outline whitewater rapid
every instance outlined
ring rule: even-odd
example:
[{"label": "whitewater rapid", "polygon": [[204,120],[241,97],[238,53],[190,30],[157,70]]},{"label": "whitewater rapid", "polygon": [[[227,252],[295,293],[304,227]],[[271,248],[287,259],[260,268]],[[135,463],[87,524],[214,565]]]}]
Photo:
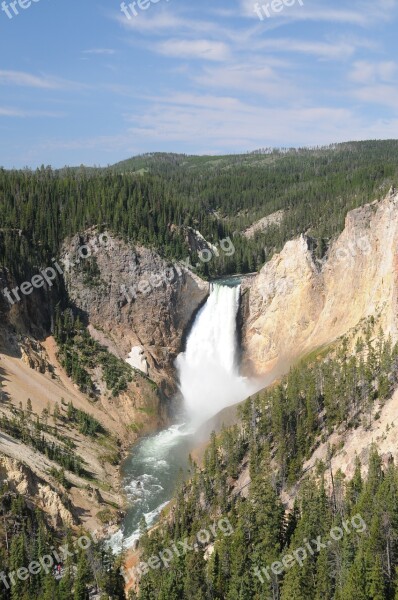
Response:
[{"label": "whitewater rapid", "polygon": [[172,426],[165,430],[142,439],[135,445],[123,466],[123,486],[128,499],[129,505],[122,529],[118,530],[109,540],[109,545],[116,554],[123,549],[132,547],[140,535],[140,524],[143,516],[148,527],[152,526],[157,520],[162,510],[166,507],[174,493],[176,483],[181,472],[186,472],[188,465],[188,456],[194,444],[192,437],[192,430],[184,424]]}]

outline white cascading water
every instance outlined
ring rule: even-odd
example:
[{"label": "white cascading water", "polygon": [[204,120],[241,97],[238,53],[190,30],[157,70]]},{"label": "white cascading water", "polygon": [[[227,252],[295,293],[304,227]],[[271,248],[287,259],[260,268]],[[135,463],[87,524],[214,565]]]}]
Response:
[{"label": "white cascading water", "polygon": [[224,408],[243,400],[255,391],[255,384],[239,375],[237,332],[236,322],[240,296],[240,287],[230,287],[213,283],[210,295],[205,305],[198,314],[188,338],[186,351],[177,357],[177,364],[187,417],[186,423],[172,426],[167,430],[143,439],[136,445],[124,466],[125,488],[130,500],[130,505],[123,528],[110,538],[109,545],[116,553],[132,545],[140,536],[140,523],[143,515],[149,526],[153,524],[172,496],[175,484],[180,476],[181,469],[187,469],[187,457],[197,443],[193,434],[201,424]]},{"label": "white cascading water", "polygon": [[210,295],[205,305],[198,314],[188,338],[185,352],[179,355],[177,362],[181,391],[190,422],[195,425],[199,425],[226,407],[238,403],[250,395],[254,390],[249,381],[239,375],[237,333],[236,323],[240,297],[240,286],[231,287],[212,283]]}]

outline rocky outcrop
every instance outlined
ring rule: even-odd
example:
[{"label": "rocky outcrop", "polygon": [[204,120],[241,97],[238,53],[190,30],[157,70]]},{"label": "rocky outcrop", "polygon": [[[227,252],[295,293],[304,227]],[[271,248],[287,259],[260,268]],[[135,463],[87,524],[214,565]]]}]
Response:
[{"label": "rocky outcrop", "polygon": [[271,372],[278,374],[284,371],[294,360],[317,348],[327,345],[356,326],[366,317],[374,316],[387,334],[391,334],[393,340],[397,340],[398,194],[391,192],[387,198],[352,211],[347,216],[344,231],[332,245],[323,261],[317,261],[312,253],[310,240],[304,236],[287,243],[281,253],[275,256],[266,264],[255,278],[245,281],[242,286],[242,323],[243,368],[246,373],[261,376]]},{"label": "rocky outcrop", "polygon": [[[109,236],[100,236],[94,231],[89,231],[83,236],[76,236],[64,246],[62,259],[65,266],[64,276],[70,299],[86,316],[91,326],[90,333],[121,358],[126,359],[135,346],[143,349],[142,360],[148,365],[148,375],[170,393],[174,391],[174,360],[182,348],[183,337],[197,310],[208,296],[208,284],[182,266],[174,266],[163,259],[155,251],[140,247],[132,247],[123,241]],[[82,257],[86,254],[92,254],[88,258]]]},{"label": "rocky outcrop", "polygon": [[0,454],[0,481],[7,484],[9,490],[30,499],[30,501],[44,512],[49,518],[54,527],[71,526],[74,524],[74,519],[71,513],[65,506],[62,501],[58,492],[32,472],[28,467],[16,460],[4,455]]},{"label": "rocky outcrop", "polygon": [[285,210],[280,210],[260,219],[245,230],[243,234],[246,238],[250,239],[254,237],[258,232],[263,233],[269,228],[273,226],[280,226],[284,218],[285,214]]},{"label": "rocky outcrop", "polygon": [[21,339],[18,338],[21,354],[21,360],[30,368],[42,373],[53,373],[53,367],[50,363],[46,352],[41,344],[32,338],[25,337]]},{"label": "rocky outcrop", "polygon": [[9,350],[10,345],[16,347],[13,349],[17,350],[15,338],[15,334],[26,337],[33,336],[37,339],[42,339],[49,331],[51,327],[51,317],[52,309],[56,301],[56,295],[53,293],[55,288],[49,288],[45,286],[40,289],[36,289],[34,294],[26,296],[19,293],[19,301],[11,294],[11,303],[6,297],[5,292],[9,291],[16,287],[21,285],[24,281],[16,281],[6,268],[0,268],[0,352],[3,346]]}]

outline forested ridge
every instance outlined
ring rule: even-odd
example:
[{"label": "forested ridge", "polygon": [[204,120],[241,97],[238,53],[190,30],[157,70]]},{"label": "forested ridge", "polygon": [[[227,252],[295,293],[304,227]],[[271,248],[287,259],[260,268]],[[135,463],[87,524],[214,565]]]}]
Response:
[{"label": "forested ridge", "polygon": [[[228,236],[233,237],[236,251],[232,257],[222,256],[203,267],[203,274],[211,276],[255,271],[290,239],[305,232],[315,238],[318,255],[323,256],[330,239],[342,230],[346,213],[351,209],[386,194],[390,186],[398,183],[398,140],[347,143],[325,148],[269,151],[237,156],[211,157],[195,157],[167,154],[157,154],[137,157],[106,169],[70,168],[54,171],[49,166],[33,171],[0,171],[0,265],[10,267],[19,277],[31,271],[33,265],[46,263],[57,254],[65,237],[94,226],[111,231],[134,243],[152,247],[168,258],[184,259],[190,254],[182,227],[189,226],[200,231],[208,241],[214,243]],[[284,218],[280,226],[273,226],[249,240],[241,234],[252,223],[279,210],[284,210]]]},{"label": "forested ridge", "polygon": [[[141,600],[211,600],[268,600],[396,600],[398,595],[398,469],[393,463],[383,464],[375,446],[370,449],[368,474],[363,478],[358,458],[354,476],[350,481],[338,470],[330,484],[330,461],[340,448],[330,446],[328,462],[317,462],[316,468],[304,475],[303,465],[320,443],[325,442],[335,428],[369,427],[373,418],[378,418],[375,407],[381,407],[398,386],[398,349],[369,321],[355,340],[345,338],[335,347],[305,360],[275,385],[245,402],[241,410],[241,423],[212,436],[201,468],[192,464],[193,474],[191,481],[181,483],[171,513],[162,526],[144,537],[142,543],[142,560],[146,561],[185,538],[192,544],[201,530],[211,530],[211,524],[222,516],[227,517],[235,530],[229,538],[219,535],[209,555],[207,543],[181,557],[174,557],[170,566],[143,570],[137,597]],[[318,536],[331,542],[312,555],[308,550],[306,559],[276,573],[269,571],[267,577],[261,569],[279,561]],[[281,493],[292,489],[298,492],[293,507],[289,510],[282,504]],[[355,516],[363,522],[362,531],[347,531],[343,524]],[[240,489],[238,479],[244,468],[250,474],[250,484]],[[347,532],[336,541],[330,533],[337,526]]]}]

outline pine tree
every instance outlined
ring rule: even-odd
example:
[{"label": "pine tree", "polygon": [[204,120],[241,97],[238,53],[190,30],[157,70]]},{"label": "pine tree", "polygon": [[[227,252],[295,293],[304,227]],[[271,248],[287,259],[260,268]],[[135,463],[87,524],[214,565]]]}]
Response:
[{"label": "pine tree", "polygon": [[328,555],[327,550],[323,549],[319,554],[318,559],[316,565],[316,575],[315,596],[315,600],[333,600],[333,588],[331,576],[331,572],[330,565],[328,561]]},{"label": "pine tree", "polygon": [[372,600],[385,600],[385,588],[382,564],[379,556],[377,554],[376,557],[372,557],[372,565],[370,569],[367,574],[367,589],[368,597]]},{"label": "pine tree", "polygon": [[[19,569],[27,564],[26,543],[25,534],[23,531],[13,537],[10,548],[10,560],[9,558],[10,571],[14,571],[16,573]],[[15,576],[14,577],[15,584],[11,588],[11,600],[21,600],[24,596],[25,592],[28,588],[28,583]]]},{"label": "pine tree", "polygon": [[358,600],[369,600],[366,591],[366,577],[365,568],[362,556],[358,556],[350,569],[346,583],[342,591],[341,600]]},{"label": "pine tree", "polygon": [[87,559],[86,552],[81,551],[78,557],[76,575],[74,583],[74,600],[88,600],[89,596],[87,586],[91,578],[91,574],[89,566]]}]

